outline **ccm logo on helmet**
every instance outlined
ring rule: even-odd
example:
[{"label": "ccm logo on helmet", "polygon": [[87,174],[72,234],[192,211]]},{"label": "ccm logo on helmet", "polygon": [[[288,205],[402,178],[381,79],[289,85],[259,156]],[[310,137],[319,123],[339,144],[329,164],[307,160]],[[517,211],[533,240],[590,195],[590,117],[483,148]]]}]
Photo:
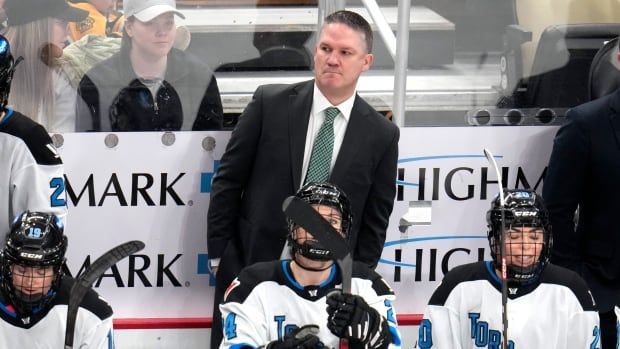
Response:
[{"label": "ccm logo on helmet", "polygon": [[517,211],[513,213],[515,216],[530,217],[535,217],[538,213],[539,212],[533,211]]},{"label": "ccm logo on helmet", "polygon": [[25,252],[21,252],[20,255],[20,257],[24,257],[25,258],[38,260],[43,258],[43,255],[39,254]]}]

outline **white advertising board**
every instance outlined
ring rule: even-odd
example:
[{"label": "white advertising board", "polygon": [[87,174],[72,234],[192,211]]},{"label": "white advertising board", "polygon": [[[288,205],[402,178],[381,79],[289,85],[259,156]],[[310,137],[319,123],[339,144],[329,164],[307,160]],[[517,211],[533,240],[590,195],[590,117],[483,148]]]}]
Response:
[{"label": "white advertising board", "polygon": [[[206,216],[209,200],[210,182],[229,137],[230,132],[190,132],[166,133],[146,132],[109,134],[100,133],[64,134],[60,152],[66,167],[67,177],[66,185],[69,210],[67,232],[70,242],[68,256],[70,270],[75,276],[90,261],[121,242],[138,239],[146,243],[146,249],[111,269],[95,285],[99,292],[112,303],[117,318],[167,318],[210,317],[212,310],[213,280],[206,267]],[[489,257],[485,217],[491,198],[498,192],[497,179],[482,153],[484,147],[495,153],[506,187],[531,187],[540,190],[556,127],[524,127],[404,128],[401,132],[397,185],[398,191],[381,261],[377,269],[395,289],[398,299],[395,305],[399,314],[420,314],[433,291],[447,270],[457,265]]]}]

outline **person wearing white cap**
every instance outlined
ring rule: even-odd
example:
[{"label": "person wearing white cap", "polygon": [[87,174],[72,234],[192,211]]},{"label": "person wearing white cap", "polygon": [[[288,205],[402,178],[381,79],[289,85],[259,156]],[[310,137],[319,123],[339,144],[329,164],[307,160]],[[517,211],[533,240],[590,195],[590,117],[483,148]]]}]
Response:
[{"label": "person wearing white cap", "polygon": [[123,8],[126,19],[120,51],[92,68],[82,79],[78,91],[77,116],[77,131],[164,131],[187,130],[216,130],[222,127],[223,111],[216,80],[211,70],[204,64],[188,54],[173,47],[176,35],[175,16],[185,18],[181,11],[177,11],[175,0],[123,0]]}]

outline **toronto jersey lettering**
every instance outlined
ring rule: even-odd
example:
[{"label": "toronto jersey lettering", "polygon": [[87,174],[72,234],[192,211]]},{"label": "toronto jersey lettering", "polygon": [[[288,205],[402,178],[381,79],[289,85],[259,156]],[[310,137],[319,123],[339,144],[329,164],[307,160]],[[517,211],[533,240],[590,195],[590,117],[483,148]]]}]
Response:
[{"label": "toronto jersey lettering", "polygon": [[[332,266],[330,277],[322,284],[317,287],[304,287],[295,281],[292,275],[289,260],[258,263],[245,269],[231,284],[226,291],[224,304],[220,306],[224,327],[224,340],[220,348],[255,348],[280,338],[299,327],[310,324],[318,325],[320,329],[318,336],[327,348],[338,348],[339,339],[331,333],[327,327],[326,295],[329,290],[340,287],[340,277],[336,265]],[[392,339],[389,348],[395,349],[400,348],[401,340],[397,327],[396,317],[392,305],[395,298],[392,290],[378,274],[362,264],[356,263],[354,266],[351,293],[359,295],[381,315],[387,319]],[[351,348],[354,349],[353,343],[349,343]]]},{"label": "toronto jersey lettering", "polygon": [[[30,316],[22,319],[18,318],[10,305],[6,305],[4,300],[0,299],[0,348],[54,349],[64,348],[64,337],[66,329],[66,322],[70,288],[75,282],[72,278],[64,277],[61,282],[58,292],[49,307]],[[73,348],[106,349],[114,349],[112,326],[113,312],[108,303],[96,294],[91,288],[85,296],[78,310]]]},{"label": "toronto jersey lettering", "polygon": [[[509,285],[507,306],[508,312],[508,349],[554,348],[589,349],[600,348],[600,335],[598,315],[593,299],[584,281],[574,272],[558,266],[547,264],[538,281],[525,285],[517,286]],[[455,268],[446,275],[430,300],[419,329],[418,348],[454,349],[479,348],[500,349],[503,340],[501,283],[494,271],[491,262],[480,262],[463,265]]]},{"label": "toronto jersey lettering", "polygon": [[9,230],[11,223],[15,216],[26,210],[53,213],[65,220],[67,210],[65,193],[64,172],[62,162],[48,134],[44,128],[19,112],[8,109],[6,115],[0,122],[0,177],[0,236],[4,236]]}]

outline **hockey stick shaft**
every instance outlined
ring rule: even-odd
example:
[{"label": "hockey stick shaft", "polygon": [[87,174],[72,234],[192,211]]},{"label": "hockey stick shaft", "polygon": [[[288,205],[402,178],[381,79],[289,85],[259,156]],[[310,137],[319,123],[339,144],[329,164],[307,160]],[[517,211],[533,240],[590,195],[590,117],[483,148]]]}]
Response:
[{"label": "hockey stick shaft", "polygon": [[500,236],[501,272],[502,309],[502,325],[503,323],[502,334],[503,338],[502,343],[502,349],[507,349],[508,345],[508,333],[507,300],[507,264],[506,257],[505,234],[505,215],[504,210],[505,202],[504,191],[501,174],[493,155],[488,149],[484,149],[484,154],[488,161],[493,168],[496,174],[499,188],[499,194],[501,210],[501,232]]},{"label": "hockey stick shaft", "polygon": [[92,263],[88,269],[76,280],[70,291],[70,295],[67,313],[67,319],[65,337],[65,349],[69,349],[73,348],[74,334],[78,310],[83,298],[96,280],[108,269],[121,260],[143,249],[146,245],[141,241],[135,240],[124,243],[113,248],[105,253]]}]

